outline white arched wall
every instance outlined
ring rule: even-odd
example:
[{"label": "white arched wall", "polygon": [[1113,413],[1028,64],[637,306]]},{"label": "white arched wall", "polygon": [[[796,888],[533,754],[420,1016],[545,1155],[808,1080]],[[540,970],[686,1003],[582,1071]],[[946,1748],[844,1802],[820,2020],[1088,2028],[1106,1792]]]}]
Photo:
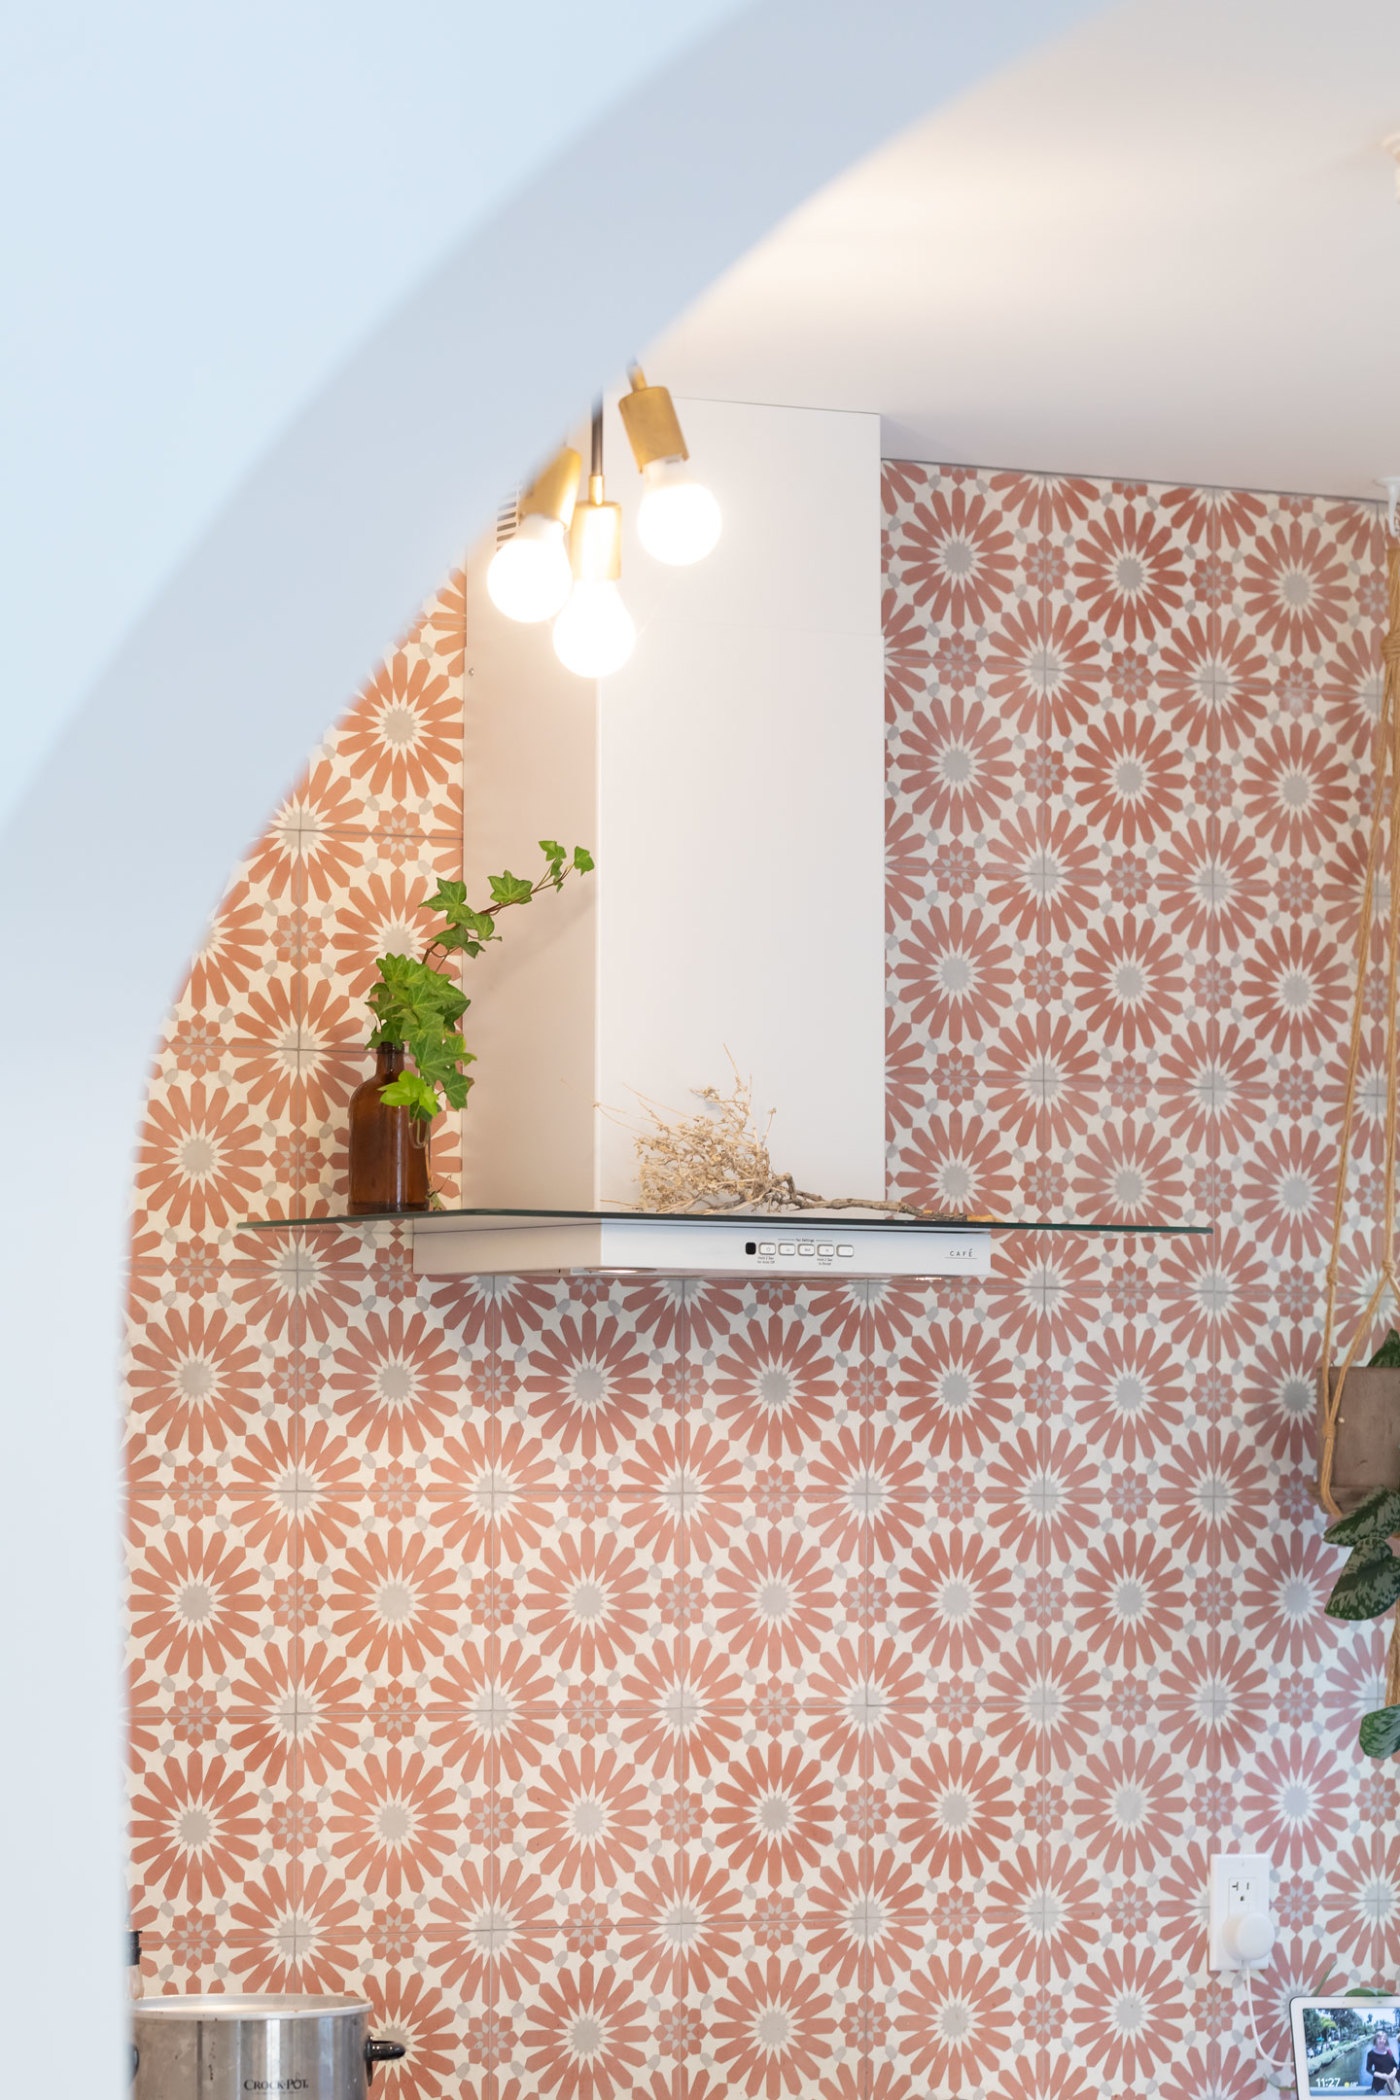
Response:
[{"label": "white arched wall", "polygon": [[[477,212],[466,196],[456,246],[339,361],[337,372],[263,453],[141,614],[107,671],[61,723],[61,679],[25,697],[45,714],[47,753],[0,836],[0,914],[10,997],[2,1054],[7,1127],[3,1265],[7,1469],[5,1681],[14,1714],[0,1750],[6,1832],[5,1972],[24,2056],[63,2097],[122,2090],[119,1972],[112,1955],[120,1908],[114,1344],[130,1158],[146,1061],[160,1016],[230,865],[322,729],[509,484],[604,381],[785,212],[841,169],[945,98],[1087,12],[1089,0],[883,0],[765,0],[751,6],[694,1],[681,50],[658,42],[652,71],[639,78],[635,23],[625,10],[598,18],[593,61],[618,44],[617,75],[633,83],[609,108],[609,66],[594,62],[579,106],[542,120],[512,192]],[[123,66],[158,65],[159,9],[124,15]],[[475,86],[530,123],[531,79],[504,63]],[[85,644],[82,573],[71,577],[69,645]],[[133,483],[129,529],[141,530],[142,487]]]}]

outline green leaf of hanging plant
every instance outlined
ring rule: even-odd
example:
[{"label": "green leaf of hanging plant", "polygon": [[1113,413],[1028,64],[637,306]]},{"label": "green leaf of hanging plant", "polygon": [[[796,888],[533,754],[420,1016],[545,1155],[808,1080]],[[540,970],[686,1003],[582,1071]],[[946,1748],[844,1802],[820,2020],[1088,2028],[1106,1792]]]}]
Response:
[{"label": "green leaf of hanging plant", "polygon": [[1359,1746],[1367,1756],[1378,1759],[1391,1756],[1400,1750],[1400,1706],[1389,1706],[1367,1713],[1361,1720],[1359,1730]]},{"label": "green leaf of hanging plant", "polygon": [[1400,1491],[1382,1488],[1373,1493],[1355,1510],[1331,1525],[1324,1534],[1327,1543],[1356,1548],[1379,1545],[1390,1537],[1400,1535]]},{"label": "green leaf of hanging plant", "polygon": [[1350,1556],[1324,1607],[1327,1616],[1346,1621],[1355,1621],[1379,1617],[1400,1599],[1400,1561],[1383,1545],[1379,1548],[1359,1545]]},{"label": "green leaf of hanging plant", "polygon": [[596,864],[589,850],[577,845],[573,850],[573,867],[581,873],[593,871]]},{"label": "green leaf of hanging plant", "polygon": [[1375,1353],[1369,1360],[1367,1367],[1400,1368],[1400,1330],[1392,1327]]}]

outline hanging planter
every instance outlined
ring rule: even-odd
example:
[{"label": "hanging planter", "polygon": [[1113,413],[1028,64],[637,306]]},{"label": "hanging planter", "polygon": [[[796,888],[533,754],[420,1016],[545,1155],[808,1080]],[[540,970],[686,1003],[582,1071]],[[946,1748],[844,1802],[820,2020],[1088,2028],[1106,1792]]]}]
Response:
[{"label": "hanging planter", "polygon": [[1320,1414],[1322,1451],[1331,1455],[1324,1504],[1332,1516],[1353,1512],[1379,1490],[1400,1490],[1400,1362],[1392,1367],[1374,1358],[1369,1364],[1353,1366],[1342,1379],[1343,1364],[1331,1367],[1336,1400],[1329,1419],[1325,1405]]}]

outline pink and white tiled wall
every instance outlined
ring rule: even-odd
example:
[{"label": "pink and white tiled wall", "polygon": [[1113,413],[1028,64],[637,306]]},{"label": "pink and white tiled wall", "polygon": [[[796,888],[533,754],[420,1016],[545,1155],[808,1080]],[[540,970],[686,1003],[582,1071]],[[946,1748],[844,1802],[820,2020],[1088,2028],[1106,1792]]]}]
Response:
[{"label": "pink and white tiled wall", "polygon": [[889,1149],[893,1188],[997,1214],[1213,1222],[1211,1240],[1041,1238],[1003,1243],[987,1283],[802,1285],[609,1278],[419,1282],[393,1233],[239,1236],[240,1216],[335,1207],[374,954],[409,937],[423,885],[460,867],[463,602],[450,583],[331,736],[235,878],[165,1036],[152,1085],[133,1224],[129,1392],[133,1920],[145,1929],[149,1988],[362,1991],[410,2051],[390,2094],[617,2100],[1026,2094],[1200,2100],[1256,2090],[1229,1989],[1204,1969],[1205,1859],[1227,1839],[1273,1855],[1282,1932],[1266,1997],[1323,1975],[1392,1984],[1400,1971],[1400,1835],[1394,1778],[1354,1752],[1355,1717],[1378,1697],[1378,1645],[1322,1619],[1333,1562],[1311,1494],[1310,1414],[1382,607],[1380,525],[1358,504],[888,464],[887,477]]}]

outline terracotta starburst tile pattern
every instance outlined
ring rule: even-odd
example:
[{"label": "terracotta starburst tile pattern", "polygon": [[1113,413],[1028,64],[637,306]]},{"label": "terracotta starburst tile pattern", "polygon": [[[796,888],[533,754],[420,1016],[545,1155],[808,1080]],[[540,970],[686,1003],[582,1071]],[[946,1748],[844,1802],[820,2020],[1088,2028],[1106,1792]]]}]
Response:
[{"label": "terracotta starburst tile pattern", "polygon": [[464,598],[455,578],[377,673],[236,875],[165,1035],[141,1147],[133,1244],[130,1467],[133,1905],[159,1988],[359,1989],[410,2050],[387,2093],[576,2100],[902,2100],[1031,2091],[1070,2100],[1192,2100],[1254,2091],[1230,1991],[1205,1970],[1201,1907],[1208,1853],[1230,1842],[1272,1854],[1282,1932],[1264,1998],[1321,1976],[1392,1981],[1400,1954],[1396,1783],[1354,1751],[1355,1717],[1377,1698],[1378,1647],[1321,1617],[1333,1564],[1309,1490],[1311,1400],[1365,784],[1378,699],[1381,531],[1371,508],[1327,501],[888,464],[885,477],[888,793],[889,1178],[897,1190],[974,1211],[1212,1223],[1210,1241],[1010,1240],[986,1283],[834,1285],[614,1278],[419,1281],[394,1235],[237,1237],[249,1211],[330,1209],[344,1185],[344,1101],[366,1070],[364,993],[375,952],[414,937],[423,881],[459,869]]}]

